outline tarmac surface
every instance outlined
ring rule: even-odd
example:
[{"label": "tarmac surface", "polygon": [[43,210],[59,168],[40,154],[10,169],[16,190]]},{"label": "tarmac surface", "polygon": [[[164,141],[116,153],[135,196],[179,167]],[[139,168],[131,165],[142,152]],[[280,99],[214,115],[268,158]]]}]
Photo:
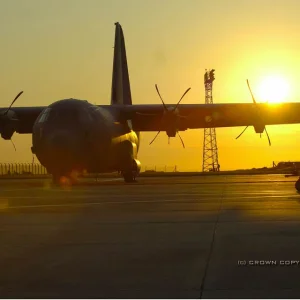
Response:
[{"label": "tarmac surface", "polygon": [[300,298],[300,196],[293,187],[297,177],[286,178],[282,175],[232,176],[141,178],[137,184],[125,184],[118,178],[103,179],[99,181],[85,180],[72,187],[52,187],[49,179],[27,180],[0,180],[0,298]]}]

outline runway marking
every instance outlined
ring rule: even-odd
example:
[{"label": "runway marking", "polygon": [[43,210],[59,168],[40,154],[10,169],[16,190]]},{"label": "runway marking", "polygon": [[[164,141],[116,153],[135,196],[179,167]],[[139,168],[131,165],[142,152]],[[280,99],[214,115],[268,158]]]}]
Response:
[{"label": "runway marking", "polygon": [[[161,195],[159,200],[127,200],[116,202],[117,201],[106,202],[109,203],[119,203],[152,202],[172,201],[175,202],[180,201],[184,201],[184,199],[175,199],[177,200],[169,199],[161,199],[167,196],[167,197],[176,196],[176,197],[181,196],[194,197],[193,201],[198,201],[202,197],[207,195],[200,194],[196,195],[186,194],[168,194],[164,195]],[[252,195],[246,196],[226,195],[222,196],[225,198],[238,199],[246,199],[269,198],[279,198],[292,197],[300,199],[300,195],[294,193],[289,194],[277,195]],[[101,195],[70,195],[68,199],[78,199],[95,198],[99,198],[101,201],[101,198],[110,198],[114,197],[117,198],[121,198],[125,195],[113,195],[109,194],[105,195]],[[53,199],[53,194],[52,196],[44,195],[39,196],[2,196],[2,198],[11,199],[44,199],[46,200]],[[139,198],[148,198],[154,195],[127,195],[124,197]],[[66,195],[57,195],[54,199],[66,199]],[[217,195],[209,195],[211,199],[219,198],[221,196],[216,194]],[[191,202],[191,199],[187,200]]]},{"label": "runway marking", "polygon": [[[45,186],[41,185],[41,186],[30,187],[31,190],[37,191],[58,192],[58,191],[65,192],[76,192],[74,191],[90,193],[94,192],[104,187],[101,185],[95,185],[83,187],[82,185],[78,186],[72,186],[64,188],[46,185]],[[260,194],[272,192],[273,193],[285,193],[280,189],[269,189],[269,183],[266,183],[266,189],[262,191],[259,191]],[[23,188],[10,188],[2,189],[2,192],[28,191],[29,187]],[[251,191],[241,191],[237,190],[234,194],[249,194],[251,193],[258,194],[258,193],[252,185]],[[196,193],[204,189],[203,186],[206,183],[201,183],[202,186],[199,186],[194,192],[193,190],[191,194]],[[126,191],[134,186],[132,185],[123,185],[117,188],[119,189],[126,188]],[[135,191],[138,191],[145,186],[146,185],[140,185],[134,185]],[[203,194],[211,195],[217,193],[212,189],[211,191],[207,191]],[[218,187],[221,188],[224,184],[228,186],[228,183],[218,183]],[[107,180],[102,182],[113,181],[117,181],[120,179],[116,179],[112,180]],[[290,190],[290,185],[286,185],[286,190]],[[237,189],[237,186],[232,186],[234,190]],[[110,188],[113,186],[109,186],[103,185]],[[242,186],[239,186],[238,189],[242,188]],[[246,182],[245,185],[249,185]],[[155,184],[152,185],[155,186]],[[158,185],[161,186],[161,184]],[[179,188],[182,189],[182,187]],[[175,187],[176,189],[176,184]],[[189,188],[191,187],[186,187]],[[180,194],[175,194],[178,195]]]},{"label": "runway marking", "polygon": [[[62,207],[83,206],[94,206],[110,204],[121,204],[142,203],[162,203],[167,202],[171,203],[173,202],[175,203],[179,201],[175,200],[143,200],[141,201],[121,201],[101,202],[71,203],[51,204],[29,205],[25,205],[11,206],[7,205],[3,207],[0,206],[0,211],[11,209],[30,208],[37,208],[58,207]],[[204,204],[202,205],[207,204],[211,202],[198,202],[199,205]],[[239,201],[235,201],[227,203],[227,204],[240,203]],[[267,209],[282,209],[281,207],[277,208],[275,207],[271,207]],[[296,209],[294,208],[283,208],[286,209]],[[186,202],[186,204],[190,203],[191,202]],[[197,204],[197,201],[193,203]],[[215,203],[210,203],[213,204],[217,204]],[[184,202],[180,202],[183,203],[184,205]],[[260,209],[262,208],[257,208]]]}]

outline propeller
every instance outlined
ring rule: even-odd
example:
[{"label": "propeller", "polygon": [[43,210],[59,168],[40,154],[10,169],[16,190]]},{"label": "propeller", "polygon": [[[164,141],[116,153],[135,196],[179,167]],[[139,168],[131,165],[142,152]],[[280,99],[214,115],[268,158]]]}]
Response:
[{"label": "propeller", "polygon": [[149,145],[151,145],[157,137],[159,135],[160,131],[159,130],[153,139],[150,143]]},{"label": "propeller", "polygon": [[[254,104],[256,105],[257,109],[259,109],[257,105],[257,103],[251,89],[248,78],[247,81],[248,88],[249,90]],[[265,126],[264,125],[264,130],[262,131],[265,131],[268,139],[269,145],[270,147],[271,145],[271,143],[269,135]],[[235,138],[237,139],[244,133],[249,126],[249,125],[244,128],[244,130]],[[261,132],[260,134],[260,139],[261,137]],[[260,121],[262,121],[261,118]]]},{"label": "propeller", "polygon": [[[167,125],[173,125],[172,121],[176,123],[176,118],[184,118],[184,117],[179,115],[176,111],[180,103],[184,97],[189,91],[192,88],[188,88],[181,97],[179,101],[177,103],[174,108],[170,109],[167,108],[159,91],[157,84],[155,84],[155,87],[161,101],[163,105],[164,110],[164,114],[162,117],[162,121],[164,121],[169,124]],[[170,136],[176,136],[176,132],[177,133],[180,139],[184,149],[185,147],[184,143],[178,131],[175,127],[175,133],[171,128],[171,131],[167,129],[168,141],[169,144],[170,142]],[[158,131],[154,138],[153,139],[150,143],[150,145],[154,142],[161,131]],[[139,114],[141,115],[145,115],[149,116],[151,114]]]},{"label": "propeller", "polygon": [[12,139],[10,139],[11,142],[16,152],[16,147]]},{"label": "propeller", "polygon": [[183,146],[184,149],[185,147],[183,140],[180,135],[178,131],[177,133],[180,139]]},{"label": "propeller", "polygon": [[12,106],[21,95],[24,92],[22,91],[17,94],[17,95],[11,103],[7,110],[4,113],[0,114],[0,130],[2,138],[3,138],[6,140],[10,140],[16,152],[16,148],[12,138],[11,138],[15,130],[15,125],[17,121],[18,123],[18,119],[14,118],[13,116],[9,116],[8,113],[10,110]]},{"label": "propeller", "polygon": [[9,107],[4,113],[3,115],[7,115],[8,111],[10,110],[12,106],[15,102],[21,95],[23,92],[22,90],[21,92],[19,92],[12,102]]}]

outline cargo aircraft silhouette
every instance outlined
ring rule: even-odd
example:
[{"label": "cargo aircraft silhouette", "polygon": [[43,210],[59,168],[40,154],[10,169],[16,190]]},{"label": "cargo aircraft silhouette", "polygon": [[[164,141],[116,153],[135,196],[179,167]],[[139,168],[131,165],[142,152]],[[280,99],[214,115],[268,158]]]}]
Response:
[{"label": "cargo aircraft silhouette", "polygon": [[162,104],[133,105],[132,101],[124,38],[122,28],[119,23],[115,23],[115,33],[111,101],[110,105],[93,105],[86,100],[68,99],[57,101],[46,107],[11,107],[22,92],[20,92],[9,107],[0,109],[0,132],[3,139],[10,140],[15,131],[20,134],[32,134],[32,151],[41,163],[53,177],[54,182],[59,182],[62,176],[70,177],[73,172],[107,172],[120,171],[126,183],[134,181],[140,170],[141,166],[137,156],[139,148],[141,131],[157,131],[155,138],[161,131],[165,131],[169,137],[179,136],[184,147],[179,131],[196,128],[244,126],[253,126],[257,133],[263,133],[267,124],[285,124],[300,123],[300,103],[286,103],[274,105],[259,104],[253,99],[253,103],[227,104],[180,104],[182,99],[189,90],[185,92],[177,104],[171,105],[165,104],[156,84],[156,88]]}]

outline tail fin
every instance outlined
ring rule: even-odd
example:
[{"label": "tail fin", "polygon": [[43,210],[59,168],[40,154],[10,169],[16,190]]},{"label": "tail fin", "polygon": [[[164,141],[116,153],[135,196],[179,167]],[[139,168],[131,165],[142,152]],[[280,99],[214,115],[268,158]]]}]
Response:
[{"label": "tail fin", "polygon": [[115,31],[114,55],[113,64],[112,85],[111,100],[111,104],[120,104],[131,105],[132,103],[130,85],[125,46],[125,42],[123,32],[121,25],[117,21]]}]

